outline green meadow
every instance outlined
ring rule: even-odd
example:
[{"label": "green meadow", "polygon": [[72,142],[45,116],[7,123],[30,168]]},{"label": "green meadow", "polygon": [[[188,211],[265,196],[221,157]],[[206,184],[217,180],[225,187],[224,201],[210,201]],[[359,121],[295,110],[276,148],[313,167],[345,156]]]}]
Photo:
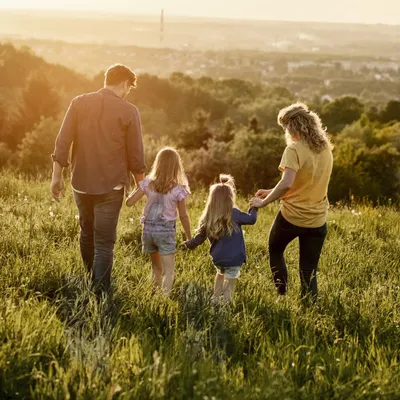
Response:
[{"label": "green meadow", "polygon": [[[299,300],[298,243],[292,243],[287,251],[290,280],[288,296],[278,298],[271,280],[267,247],[268,233],[278,205],[260,210],[256,226],[245,227],[248,261],[242,270],[233,304],[216,306],[211,301],[214,273],[206,244],[192,252],[178,251],[175,286],[170,299],[153,290],[150,279],[150,260],[141,253],[141,228],[139,219],[143,203],[132,209],[124,208],[121,214],[113,275],[113,298],[97,300],[87,286],[79,254],[77,213],[68,184],[66,196],[58,203],[51,200],[48,181],[28,181],[12,173],[3,173],[0,179],[0,399],[178,399],[218,400],[223,399],[400,399],[400,214],[395,207],[376,207],[366,204],[334,205],[329,214],[329,232],[320,263],[318,276],[320,296],[315,306],[306,306]],[[206,196],[206,191],[194,191],[187,201],[193,228],[197,224]],[[238,197],[238,207],[246,209],[249,198]],[[183,242],[179,225],[177,242]]]}]

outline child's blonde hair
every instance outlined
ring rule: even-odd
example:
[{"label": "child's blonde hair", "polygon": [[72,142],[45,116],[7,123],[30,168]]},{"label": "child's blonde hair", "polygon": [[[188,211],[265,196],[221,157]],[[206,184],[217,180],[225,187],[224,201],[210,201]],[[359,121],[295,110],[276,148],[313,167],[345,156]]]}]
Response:
[{"label": "child's blonde hair", "polygon": [[158,193],[166,194],[174,187],[178,185],[188,185],[188,181],[184,169],[181,158],[177,150],[171,147],[164,147],[158,152],[148,177],[151,179],[151,189]]},{"label": "child's blonde hair", "polygon": [[224,174],[220,174],[220,183],[213,184],[210,188],[210,190],[206,205],[199,222],[199,230],[205,228],[207,237],[217,240],[224,236],[230,236],[235,231],[236,227],[232,218],[232,210],[235,205],[236,192],[234,180],[232,176]]}]

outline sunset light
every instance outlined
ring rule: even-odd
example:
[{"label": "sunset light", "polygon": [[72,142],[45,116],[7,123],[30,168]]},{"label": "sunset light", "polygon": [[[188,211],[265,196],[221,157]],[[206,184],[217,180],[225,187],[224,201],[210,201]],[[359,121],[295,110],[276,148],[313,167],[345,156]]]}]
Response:
[{"label": "sunset light", "polygon": [[0,399],[37,400],[400,400],[400,0],[0,0]]},{"label": "sunset light", "polygon": [[55,9],[96,11],[100,12],[154,14],[158,13],[161,8],[165,9],[169,15],[221,18],[278,20],[307,21],[347,22],[400,24],[400,2],[396,0],[369,1],[355,0],[328,0],[324,1],[316,0],[288,0],[284,1],[268,0],[249,0],[244,2],[240,0],[233,0],[228,2],[224,0],[208,0],[198,1],[174,0],[91,0],[0,0],[0,8],[21,9]]}]

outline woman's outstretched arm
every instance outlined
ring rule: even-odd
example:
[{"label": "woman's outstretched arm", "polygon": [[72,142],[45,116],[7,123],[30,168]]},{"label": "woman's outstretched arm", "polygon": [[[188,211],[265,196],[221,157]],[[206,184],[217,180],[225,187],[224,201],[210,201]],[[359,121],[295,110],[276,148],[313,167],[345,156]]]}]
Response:
[{"label": "woman's outstretched arm", "polygon": [[296,171],[289,168],[285,168],[282,178],[272,191],[269,194],[265,199],[257,198],[256,197],[251,199],[250,202],[250,207],[260,208],[264,207],[269,204],[281,198],[290,189],[294,182],[296,175]]}]

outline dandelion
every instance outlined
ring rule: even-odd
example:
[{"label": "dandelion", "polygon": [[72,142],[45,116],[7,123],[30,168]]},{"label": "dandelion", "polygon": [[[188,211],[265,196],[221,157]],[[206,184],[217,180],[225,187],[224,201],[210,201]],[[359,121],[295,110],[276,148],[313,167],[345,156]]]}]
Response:
[{"label": "dandelion", "polygon": [[50,217],[54,217],[54,212],[50,211],[49,213]]}]

